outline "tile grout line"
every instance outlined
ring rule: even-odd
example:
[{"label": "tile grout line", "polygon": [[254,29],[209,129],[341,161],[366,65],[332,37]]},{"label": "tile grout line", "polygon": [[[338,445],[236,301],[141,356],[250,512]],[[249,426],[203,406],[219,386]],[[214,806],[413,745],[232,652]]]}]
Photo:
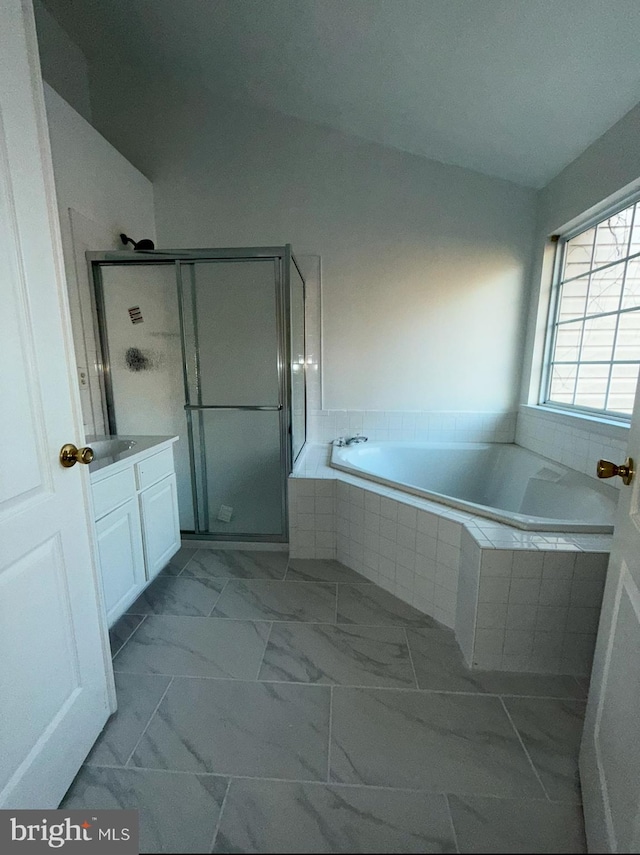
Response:
[{"label": "tile grout line", "polygon": [[407,626],[403,627],[408,653],[410,663],[415,683],[416,689],[420,689],[418,681],[410,645],[408,635]]},{"label": "tile grout line", "polygon": [[[259,676],[263,666],[266,653],[270,639],[273,629],[273,621],[272,621],[268,632],[266,636],[265,645],[262,654],[260,658],[256,675],[255,681],[259,681]],[[260,682],[266,682],[265,680]]]},{"label": "tile grout line", "polygon": [[535,765],[513,720],[502,697],[499,697],[500,702],[519,741],[521,746],[523,749],[531,767],[546,797],[547,801],[551,801],[550,797],[543,783]]},{"label": "tile grout line", "polygon": [[[146,620],[147,615],[143,615],[142,618],[136,626],[127,637],[125,641],[121,645],[116,652],[117,653],[112,654],[112,664],[115,659],[121,652],[125,646],[131,639]],[[125,617],[124,613],[121,617]]]},{"label": "tile grout line", "polygon": [[[265,617],[236,617],[207,615],[181,614],[170,612],[137,613],[127,612],[127,616],[135,616],[143,618],[153,617],[174,618],[186,618],[196,620],[207,620],[211,618],[217,621],[264,623],[302,624],[316,626],[337,626],[354,628],[378,628],[383,629],[396,628],[401,629],[406,625],[399,623],[395,624],[389,623],[378,624],[372,623],[358,623],[347,621],[335,622],[324,620],[289,620],[281,618]],[[439,629],[422,624],[410,624],[408,629]],[[517,672],[535,676],[572,676],[570,675],[556,675],[538,674],[534,672]]]},{"label": "tile grout line", "polygon": [[[226,582],[240,582],[248,584],[260,583],[265,584],[281,584],[286,583],[290,585],[316,585],[327,586],[342,585],[363,587],[368,587],[373,586],[380,587],[378,583],[365,579],[362,581],[345,581],[337,582],[331,579],[288,579],[284,578],[280,579],[260,577],[226,576],[213,576],[208,574],[197,576],[188,576],[187,579],[202,580],[217,580]],[[179,576],[175,576],[160,573],[153,581],[159,578],[166,581],[180,578]],[[392,596],[396,596],[389,591],[386,591]]]},{"label": "tile grout line", "polygon": [[201,549],[197,548],[193,550],[193,556],[189,558],[183,567],[177,575],[176,578],[181,577],[189,564],[196,558],[197,554],[200,550]]},{"label": "tile grout line", "polygon": [[581,691],[582,692],[584,693],[584,701],[588,700],[589,693],[589,689],[588,686],[585,690],[585,687],[579,682],[579,678],[575,675],[571,675]]},{"label": "tile grout line", "polygon": [[232,780],[265,781],[276,783],[301,784],[319,786],[324,787],[328,785],[334,788],[357,789],[363,789],[375,791],[408,792],[429,795],[439,795],[489,799],[508,803],[515,802],[537,802],[543,804],[550,804],[564,805],[570,807],[582,807],[581,803],[570,801],[547,798],[543,796],[518,796],[512,797],[493,794],[489,795],[469,790],[457,792],[410,787],[395,787],[373,784],[307,779],[298,779],[265,777],[217,772],[195,771],[132,766],[128,767],[115,765],[101,764],[84,764],[89,769],[115,769],[133,772],[149,772],[168,775],[213,778],[228,778]]},{"label": "tile grout line", "polygon": [[[286,575],[281,578],[277,578],[258,576],[227,576],[221,575],[217,576],[204,572],[199,575],[195,574],[186,576],[182,580],[190,579],[199,580],[217,580],[226,582],[230,581],[248,583],[264,583],[281,584],[285,582],[291,585],[313,585],[327,585],[372,586],[380,587],[378,583],[365,578],[361,580],[337,581],[333,579],[311,578],[286,578]],[[182,571],[176,575],[159,573],[156,579],[167,580],[173,580],[181,578]],[[296,572],[296,568],[289,568],[294,572]],[[288,575],[288,568],[284,573]]]},{"label": "tile grout line", "polygon": [[457,853],[460,853],[460,848],[450,803],[449,797],[449,793],[443,793],[446,805],[455,848]]},{"label": "tile grout line", "polygon": [[230,579],[227,579],[221,589],[209,614],[203,617],[211,617],[217,606],[219,602],[229,583]]},{"label": "tile grout line", "polygon": [[333,703],[334,686],[330,685],[330,704],[329,711],[328,734],[328,743],[327,766],[327,783],[331,784],[331,751],[332,729]]},{"label": "tile grout line", "polygon": [[571,696],[523,695],[505,693],[478,691],[459,691],[444,689],[424,689],[419,687],[385,686],[374,684],[320,684],[307,681],[279,680],[274,679],[264,680],[248,679],[226,676],[208,676],[188,674],[166,673],[139,671],[128,671],[114,669],[115,673],[143,676],[153,676],[186,679],[216,681],[224,681],[242,683],[251,683],[256,682],[280,685],[289,685],[303,687],[325,686],[332,685],[339,688],[388,692],[392,691],[405,693],[414,692],[425,695],[433,694],[437,696],[441,694],[475,698],[519,698],[539,700],[550,700],[571,701],[584,704],[585,701]]},{"label": "tile grout line", "polygon": [[[337,624],[329,620],[288,620],[284,618],[264,617],[239,617],[204,615],[199,615],[164,613],[153,613],[147,616],[180,617],[185,617],[197,619],[204,619],[213,618],[220,621],[239,621],[259,623],[270,623],[299,624],[323,626],[344,626],[354,628],[360,627],[389,629],[390,628],[402,628],[406,624],[379,623],[359,623],[351,621],[339,621]],[[423,624],[417,624],[411,625],[408,628],[423,629],[433,628]],[[521,672],[528,673],[532,676],[548,676],[544,674],[540,675],[533,672]]]},{"label": "tile grout line", "polygon": [[229,778],[224,796],[221,804],[220,811],[216,824],[212,840],[208,852],[213,853],[221,824],[222,818],[232,781],[231,776]]},{"label": "tile grout line", "polygon": [[133,768],[128,766],[135,752],[143,738],[151,722],[155,716],[161,704],[174,681],[176,677],[172,676],[168,684],[156,706],[150,716],[134,747],[130,753],[125,764],[125,768]]}]

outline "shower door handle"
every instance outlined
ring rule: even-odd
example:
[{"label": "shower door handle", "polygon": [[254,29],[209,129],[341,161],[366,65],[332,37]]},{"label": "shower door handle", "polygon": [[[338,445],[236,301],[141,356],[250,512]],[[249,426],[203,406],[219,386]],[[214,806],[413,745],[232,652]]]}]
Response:
[{"label": "shower door handle", "polygon": [[272,406],[264,406],[240,405],[236,406],[232,405],[187,405],[189,404],[183,406],[185,410],[211,410],[234,411],[280,411],[283,409],[282,405]]}]

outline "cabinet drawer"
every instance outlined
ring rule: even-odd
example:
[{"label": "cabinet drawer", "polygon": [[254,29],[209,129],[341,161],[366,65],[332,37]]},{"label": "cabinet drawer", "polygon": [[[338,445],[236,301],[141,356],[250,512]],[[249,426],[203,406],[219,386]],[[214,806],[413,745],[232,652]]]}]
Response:
[{"label": "cabinet drawer", "polygon": [[97,520],[135,495],[136,489],[133,470],[129,468],[96,483],[92,484],[92,490],[94,509],[94,519]]},{"label": "cabinet drawer", "polygon": [[173,449],[170,447],[141,461],[135,465],[136,470],[138,489],[141,490],[150,486],[168,475],[173,474],[174,468]]}]

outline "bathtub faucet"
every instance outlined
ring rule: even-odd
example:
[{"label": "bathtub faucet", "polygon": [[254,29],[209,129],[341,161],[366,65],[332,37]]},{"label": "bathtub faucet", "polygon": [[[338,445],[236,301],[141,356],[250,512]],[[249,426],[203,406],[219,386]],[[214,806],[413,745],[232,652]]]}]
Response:
[{"label": "bathtub faucet", "polygon": [[344,445],[349,446],[352,444],[356,444],[366,442],[368,441],[368,437],[363,436],[359,434],[344,440]]},{"label": "bathtub faucet", "polygon": [[340,437],[332,441],[331,444],[338,447],[342,447],[349,446],[352,444],[360,443],[368,441],[368,438],[359,434],[350,438],[344,437]]}]

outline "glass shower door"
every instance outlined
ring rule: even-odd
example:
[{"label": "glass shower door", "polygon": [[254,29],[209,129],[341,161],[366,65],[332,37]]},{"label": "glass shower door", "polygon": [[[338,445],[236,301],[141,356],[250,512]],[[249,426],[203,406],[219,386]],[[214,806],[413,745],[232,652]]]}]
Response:
[{"label": "glass shower door", "polygon": [[195,533],[216,535],[222,539],[286,540],[285,497],[288,417],[283,408],[285,395],[283,370],[286,363],[281,262],[273,258],[234,258],[180,263],[179,287],[183,333],[187,418],[192,452],[192,471],[196,512]]}]

